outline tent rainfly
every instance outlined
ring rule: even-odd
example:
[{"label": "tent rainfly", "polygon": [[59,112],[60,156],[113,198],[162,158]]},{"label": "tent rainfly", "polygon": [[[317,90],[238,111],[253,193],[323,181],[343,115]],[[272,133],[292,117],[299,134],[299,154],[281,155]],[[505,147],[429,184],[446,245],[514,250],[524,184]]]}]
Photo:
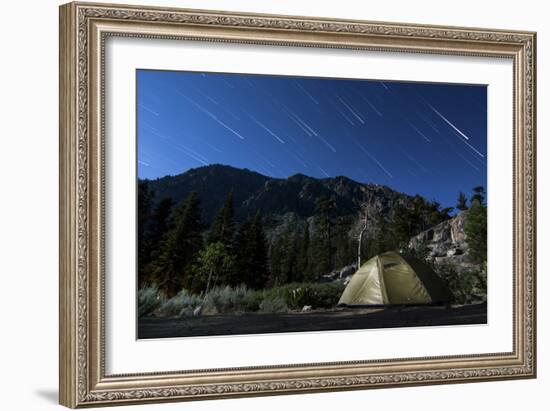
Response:
[{"label": "tent rainfly", "polygon": [[351,306],[437,304],[450,303],[452,295],[444,283],[431,268],[421,261],[408,257],[403,256],[395,252],[386,252],[372,258],[363,264],[351,278],[340,299],[338,305]]}]

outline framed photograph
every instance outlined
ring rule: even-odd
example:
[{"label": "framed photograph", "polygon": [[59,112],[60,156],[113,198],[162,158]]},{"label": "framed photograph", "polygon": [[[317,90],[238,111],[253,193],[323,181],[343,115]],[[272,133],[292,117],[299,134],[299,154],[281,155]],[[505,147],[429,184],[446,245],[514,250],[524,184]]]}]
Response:
[{"label": "framed photograph", "polygon": [[60,404],[75,407],[479,381],[536,377],[535,288],[535,33],[495,30],[83,3],[70,3],[60,7]]}]

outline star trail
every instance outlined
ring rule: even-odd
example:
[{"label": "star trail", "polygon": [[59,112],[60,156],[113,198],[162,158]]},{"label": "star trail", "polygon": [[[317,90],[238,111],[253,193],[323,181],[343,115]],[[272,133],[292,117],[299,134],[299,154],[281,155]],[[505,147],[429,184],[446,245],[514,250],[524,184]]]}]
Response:
[{"label": "star trail", "polygon": [[137,101],[138,177],[151,179],[182,173],[190,169],[219,163],[252,170],[271,177],[284,178],[300,173],[317,178],[345,176],[360,182],[381,184],[409,194],[420,194],[445,206],[454,206],[459,191],[468,192],[476,185],[487,186],[487,91],[486,86],[388,81],[164,71],[137,70]]}]

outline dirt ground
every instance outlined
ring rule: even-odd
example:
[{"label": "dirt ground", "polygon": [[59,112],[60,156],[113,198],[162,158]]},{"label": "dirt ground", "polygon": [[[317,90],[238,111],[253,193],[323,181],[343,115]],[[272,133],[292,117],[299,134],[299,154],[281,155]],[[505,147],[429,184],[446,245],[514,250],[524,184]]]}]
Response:
[{"label": "dirt ground", "polygon": [[290,332],[364,329],[407,327],[448,325],[483,324],[487,323],[487,304],[478,304],[456,307],[430,306],[375,308],[339,308],[328,311],[318,311],[271,314],[253,313],[214,315],[176,318],[141,318],[138,322],[138,339],[177,337],[275,333]]}]

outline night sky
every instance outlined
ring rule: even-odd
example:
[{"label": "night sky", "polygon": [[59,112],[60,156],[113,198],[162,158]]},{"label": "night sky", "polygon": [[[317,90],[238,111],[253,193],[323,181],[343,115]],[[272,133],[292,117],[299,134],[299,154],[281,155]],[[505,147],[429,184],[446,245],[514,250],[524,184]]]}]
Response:
[{"label": "night sky", "polygon": [[485,86],[274,76],[137,70],[138,156],[138,177],[151,179],[182,173],[193,168],[219,163],[252,170],[268,176],[283,178],[299,173],[319,178],[345,176],[360,182],[382,184],[409,194],[420,194],[445,206],[454,206],[459,190],[470,194],[472,186],[487,185],[487,95]]}]

